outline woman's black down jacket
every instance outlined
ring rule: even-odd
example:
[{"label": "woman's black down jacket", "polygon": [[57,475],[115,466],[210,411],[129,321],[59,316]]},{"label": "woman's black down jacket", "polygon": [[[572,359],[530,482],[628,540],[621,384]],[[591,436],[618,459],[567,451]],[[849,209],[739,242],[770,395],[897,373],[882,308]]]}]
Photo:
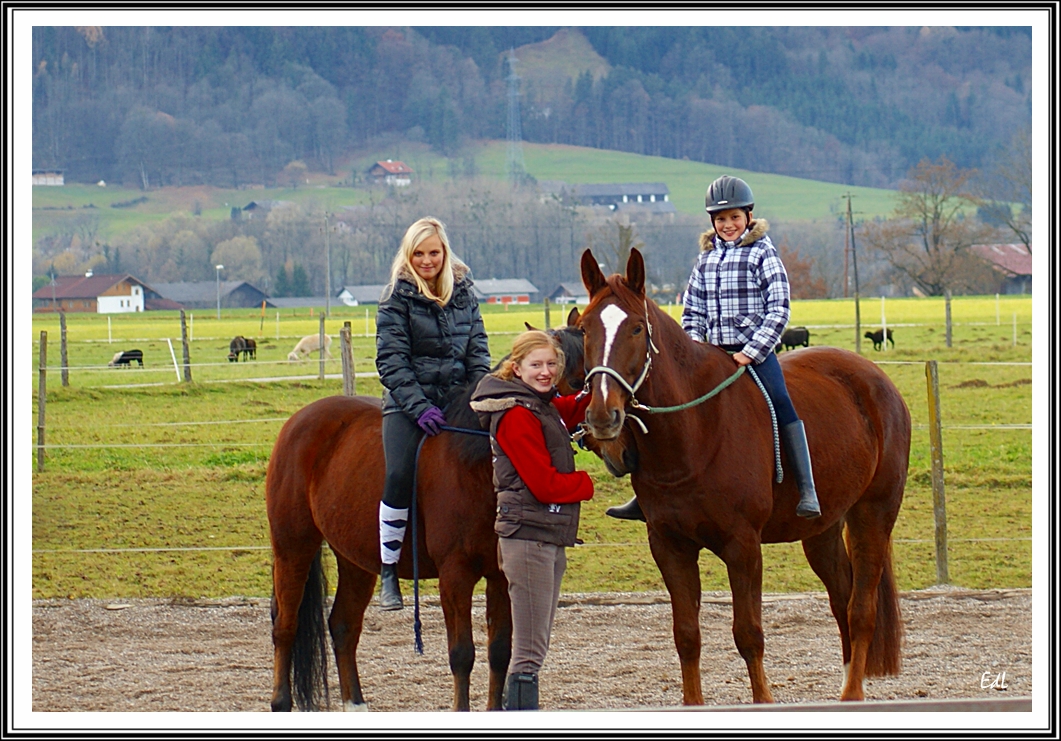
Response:
[{"label": "woman's black down jacket", "polygon": [[400,277],[391,288],[385,290],[380,302],[377,319],[377,348],[376,365],[384,388],[383,414],[403,411],[415,420],[431,406],[444,406],[451,392],[469,383],[474,384],[490,370],[491,364],[487,339],[477,300],[473,293],[467,271],[458,269],[455,273],[455,286],[450,300],[444,308],[421,294],[412,280]]}]

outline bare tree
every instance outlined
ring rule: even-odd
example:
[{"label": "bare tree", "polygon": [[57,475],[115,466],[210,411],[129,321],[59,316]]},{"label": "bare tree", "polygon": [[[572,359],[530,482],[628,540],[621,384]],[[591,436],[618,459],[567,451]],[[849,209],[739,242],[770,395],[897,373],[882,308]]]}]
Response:
[{"label": "bare tree", "polygon": [[1024,129],[1016,134],[995,160],[993,165],[976,186],[977,203],[987,218],[1000,223],[1012,231],[1031,253],[1032,148],[1030,130]]},{"label": "bare tree", "polygon": [[903,184],[894,216],[886,221],[867,224],[863,230],[863,240],[870,249],[878,252],[898,274],[929,295],[981,290],[991,273],[985,263],[967,248],[983,239],[988,231],[971,213],[976,200],[967,187],[976,173],[972,170],[960,170],[944,156],[937,164],[923,160],[911,170]]}]

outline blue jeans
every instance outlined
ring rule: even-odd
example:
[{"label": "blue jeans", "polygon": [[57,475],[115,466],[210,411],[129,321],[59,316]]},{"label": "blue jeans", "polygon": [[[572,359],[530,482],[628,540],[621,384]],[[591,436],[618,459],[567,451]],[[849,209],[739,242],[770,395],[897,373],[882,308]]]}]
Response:
[{"label": "blue jeans", "polygon": [[759,364],[752,364],[751,368],[755,371],[767,391],[774,408],[779,429],[799,419],[789,396],[780,364],[775,354],[770,352],[766,360]]},{"label": "blue jeans", "polygon": [[[773,405],[779,429],[799,419],[789,396],[780,364],[775,353],[770,353],[762,363],[750,365],[764,386]],[[721,348],[732,354],[743,349],[740,345],[734,346],[722,345]]]}]

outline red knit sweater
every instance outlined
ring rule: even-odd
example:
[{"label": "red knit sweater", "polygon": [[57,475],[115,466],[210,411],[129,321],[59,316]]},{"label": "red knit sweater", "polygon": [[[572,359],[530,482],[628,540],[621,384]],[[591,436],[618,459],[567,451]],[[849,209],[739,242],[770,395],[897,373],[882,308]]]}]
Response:
[{"label": "red knit sweater", "polygon": [[[593,495],[593,482],[585,471],[561,473],[556,470],[547,449],[541,423],[531,411],[522,406],[516,406],[503,415],[498,425],[496,435],[497,442],[513,464],[521,479],[536,499],[545,504],[566,504],[589,500]],[[552,403],[557,407],[566,426],[570,429],[582,421],[590,400],[589,394],[577,403],[574,396],[555,396]]]}]

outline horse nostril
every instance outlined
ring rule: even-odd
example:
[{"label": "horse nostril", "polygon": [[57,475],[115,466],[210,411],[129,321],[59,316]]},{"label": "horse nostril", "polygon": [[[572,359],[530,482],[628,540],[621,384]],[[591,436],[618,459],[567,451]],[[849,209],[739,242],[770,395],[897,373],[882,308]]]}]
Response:
[{"label": "horse nostril", "polygon": [[620,414],[621,414],[619,409],[613,409],[611,416],[611,421],[613,426],[619,426],[621,423]]}]

